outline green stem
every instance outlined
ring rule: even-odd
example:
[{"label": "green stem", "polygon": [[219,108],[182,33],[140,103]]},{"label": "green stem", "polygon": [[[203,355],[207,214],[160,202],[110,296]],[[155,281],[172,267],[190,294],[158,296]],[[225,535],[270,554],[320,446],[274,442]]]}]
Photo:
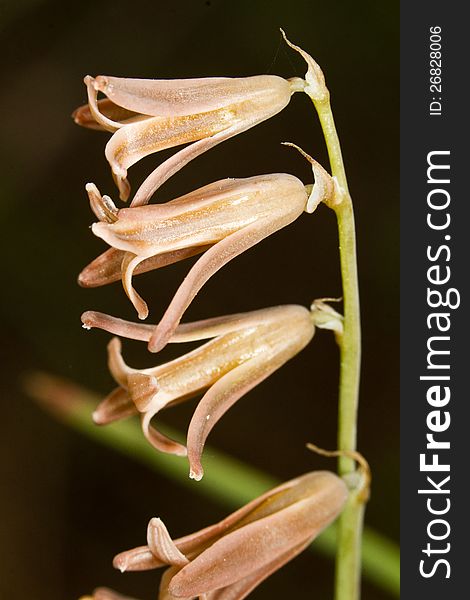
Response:
[{"label": "green stem", "polygon": [[[349,194],[346,175],[339,141],[328,96],[320,101],[314,101],[324,134],[329,156],[332,174],[337,183],[337,188],[335,202],[332,207],[337,216],[344,308],[344,332],[340,345],[341,358],[340,371],[338,427],[338,449],[349,451],[356,450],[357,415],[360,373],[361,337],[354,215],[352,201]],[[360,596],[361,546],[365,497],[363,493],[353,491],[339,521],[335,584],[335,600],[358,600]],[[344,477],[354,472],[355,464],[351,458],[343,457],[339,459],[339,472]]]}]

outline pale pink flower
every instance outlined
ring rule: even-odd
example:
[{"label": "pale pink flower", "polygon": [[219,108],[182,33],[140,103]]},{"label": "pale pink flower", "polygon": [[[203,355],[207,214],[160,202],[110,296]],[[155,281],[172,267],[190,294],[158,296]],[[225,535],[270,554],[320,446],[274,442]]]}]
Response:
[{"label": "pale pink flower", "polygon": [[215,272],[232,259],[273,233],[291,223],[305,211],[312,213],[321,201],[329,202],[334,195],[334,181],[319,164],[310,158],[316,180],[309,193],[301,181],[292,175],[276,174],[257,176],[246,179],[228,179],[213,183],[165,204],[117,210],[108,197],[102,197],[92,183],[87,186],[92,207],[100,221],[92,226],[93,232],[113,247],[86,267],[79,276],[79,284],[88,287],[110,282],[122,277],[124,289],[138,312],[139,318],[144,319],[148,314],[147,305],[132,286],[133,273],[159,268],[200,252],[205,252],[191,269],[179,288],[162,319],[150,338],[149,349],[156,352],[165,345],[190,303],[205,283]]},{"label": "pale pink flower", "polygon": [[[224,413],[239,399],[304,348],[314,336],[316,312],[313,306],[311,312],[302,306],[286,305],[179,325],[169,341],[175,343],[213,338],[196,349],[174,360],[149,369],[133,369],[123,361],[119,339],[114,337],[108,346],[110,371],[119,385],[96,409],[93,419],[100,425],[135,414],[141,413],[142,430],[149,442],[160,451],[188,456],[191,477],[198,480],[203,476],[201,456],[207,436]],[[162,409],[197,395],[206,391],[198,404],[190,423],[187,435],[187,448],[163,435],[149,424],[153,417]],[[98,327],[118,335],[139,340],[148,340],[155,328],[151,325],[136,324],[99,313],[87,312],[82,317],[85,328]]]},{"label": "pale pink flower", "polygon": [[196,598],[203,600],[242,600],[267,577],[305,549],[320,532],[324,529],[339,515],[348,497],[347,485],[336,475],[327,471],[318,471],[306,474],[283,484],[260,496],[219,523],[173,541],[162,521],[156,517],[150,520],[147,531],[147,544],[119,554],[114,559],[113,565],[122,571],[137,571],[169,566],[161,579],[159,600],[190,600]]},{"label": "pale pink flower", "polygon": [[[302,89],[303,81],[297,78],[287,80],[273,74],[241,78],[211,78],[172,80],[131,79],[107,76],[85,77],[89,102],[75,111],[73,117],[78,124],[96,129],[103,129],[114,133],[106,147],[105,154],[120,192],[121,199],[126,201],[131,190],[127,180],[127,169],[143,158],[164,149],[190,143],[156,168],[140,187],[130,205],[135,206],[146,204],[155,191],[171,176],[194,158],[223,141],[254,126],[278,113],[288,104],[293,93]],[[97,96],[100,91],[107,97],[98,101]]]}]

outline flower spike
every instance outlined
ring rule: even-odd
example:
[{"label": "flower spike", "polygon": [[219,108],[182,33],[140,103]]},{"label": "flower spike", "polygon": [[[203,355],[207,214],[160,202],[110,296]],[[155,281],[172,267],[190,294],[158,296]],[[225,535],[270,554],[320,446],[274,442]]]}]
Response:
[{"label": "flower spike", "polygon": [[[191,478],[200,480],[203,475],[201,457],[206,439],[215,424],[234,403],[299,352],[311,341],[315,330],[313,314],[302,306],[286,305],[179,325],[170,341],[174,343],[210,339],[198,348],[176,359],[153,368],[140,370],[129,367],[122,358],[120,341],[114,337],[108,346],[109,368],[119,386],[97,408],[93,416],[96,423],[103,424],[131,414],[140,413],[143,433],[149,442],[157,449],[164,452],[188,456]],[[192,417],[187,433],[187,448],[158,432],[151,424],[152,418],[162,409],[192,397],[205,391]],[[152,336],[153,326],[131,323],[99,313],[87,312],[81,318],[87,328],[98,327],[119,335],[146,341]]]},{"label": "flower spike", "polygon": [[[297,80],[288,81],[273,74],[241,78],[213,78],[178,80],[160,80],[130,79],[106,76],[85,77],[89,103],[75,111],[72,116],[77,124],[87,127],[103,129],[114,133],[106,147],[105,154],[110,165],[122,200],[128,200],[130,190],[127,178],[127,169],[143,158],[161,150],[191,143],[159,166],[144,182],[132,201],[131,206],[146,205],[155,191],[171,176],[194,158],[223,141],[254,126],[278,113],[289,103],[291,95],[298,90]],[[107,97],[103,100],[97,101],[99,91]]]},{"label": "flower spike", "polygon": [[[118,554],[113,561],[114,566],[122,571],[154,569],[166,565],[170,566],[161,579],[159,600],[203,598],[207,600],[242,600],[261,582],[308,546],[316,536],[336,518],[346,503],[348,496],[347,485],[336,475],[327,471],[310,472],[287,482],[267,492],[218,523],[172,542],[160,519],[152,519],[149,524],[148,535],[151,539],[146,545]],[[152,540],[155,534],[158,540],[156,548]],[[162,551],[162,547],[171,549]]]}]

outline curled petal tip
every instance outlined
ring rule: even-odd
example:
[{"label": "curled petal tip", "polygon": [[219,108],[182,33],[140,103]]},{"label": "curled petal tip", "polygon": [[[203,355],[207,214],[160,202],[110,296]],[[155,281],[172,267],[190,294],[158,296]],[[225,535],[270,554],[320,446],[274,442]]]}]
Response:
[{"label": "curled petal tip", "polygon": [[93,312],[91,311],[85,311],[81,316],[82,327],[88,330],[92,329],[93,325],[93,317],[92,319]]},{"label": "curled petal tip", "polygon": [[[145,303],[145,307],[143,304],[140,308],[139,306],[138,318],[141,320],[146,320],[149,314],[149,311],[147,306]],[[156,349],[155,352],[157,351]]]},{"label": "curled petal tip", "polygon": [[147,543],[150,550],[154,556],[165,564],[181,566],[187,565],[189,561],[185,555],[179,550],[161,519],[153,517],[149,523],[147,533]]},{"label": "curled petal tip", "polygon": [[200,467],[196,468],[192,467],[189,473],[189,478],[198,481],[202,480],[204,473],[202,467]]},{"label": "curled petal tip", "polygon": [[107,346],[108,353],[112,353],[115,352],[119,354],[121,354],[122,345],[120,339],[117,337],[113,337],[109,342]]},{"label": "curled petal tip", "polygon": [[97,425],[99,425],[103,424],[103,420],[101,418],[100,412],[97,410],[95,410],[92,414],[92,418],[93,422]]},{"label": "curled petal tip", "polygon": [[90,287],[90,278],[86,270],[85,270],[81,272],[77,278],[77,282],[80,287]]},{"label": "curled petal tip", "polygon": [[128,566],[128,561],[126,555],[126,553],[122,553],[115,556],[112,563],[114,568],[119,570],[122,574],[123,573],[127,570]]},{"label": "curled petal tip", "polygon": [[156,353],[163,349],[163,347],[166,345],[157,341],[157,343],[150,341],[148,344],[148,351],[152,353]]},{"label": "curled petal tip", "polygon": [[74,123],[80,126],[85,126],[88,122],[88,120],[84,114],[84,111],[82,107],[79,107],[72,112],[71,117],[73,119]]},{"label": "curled petal tip", "polygon": [[159,334],[158,327],[152,335],[150,339],[148,344],[148,348],[149,352],[156,353],[160,351],[165,347],[169,340],[171,336],[171,332],[168,334],[164,335]]},{"label": "curled petal tip", "polygon": [[93,411],[92,416],[92,420],[94,424],[99,426],[103,425],[107,425],[110,421],[109,415],[107,409],[100,406],[99,406]]},{"label": "curled petal tip", "polygon": [[96,90],[101,91],[105,90],[108,85],[108,80],[107,76],[99,75],[93,80],[93,84]]}]

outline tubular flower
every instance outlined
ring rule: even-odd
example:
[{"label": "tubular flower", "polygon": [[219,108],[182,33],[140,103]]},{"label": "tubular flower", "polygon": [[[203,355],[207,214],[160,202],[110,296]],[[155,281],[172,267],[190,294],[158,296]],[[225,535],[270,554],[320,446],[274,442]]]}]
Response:
[{"label": "tubular flower", "polygon": [[329,202],[334,195],[334,182],[322,167],[312,159],[315,182],[309,195],[300,180],[288,174],[273,174],[241,179],[227,179],[210,184],[165,204],[117,210],[108,197],[101,197],[96,187],[91,184],[87,186],[93,211],[101,221],[92,225],[93,232],[113,247],[88,265],[79,276],[79,284],[88,287],[108,283],[121,277],[126,293],[137,310],[139,318],[144,319],[148,314],[147,305],[132,287],[132,273],[154,269],[204,251],[204,255],[196,262],[177,291],[165,314],[150,339],[149,350],[159,351],[167,342],[193,298],[212,275],[229,261],[273,233],[291,223],[304,211],[313,212],[321,201]]},{"label": "tubular flower", "polygon": [[[140,412],[143,433],[151,444],[160,451],[188,456],[191,477],[199,481],[203,475],[201,456],[207,436],[221,417],[235,402],[303,349],[311,340],[315,332],[314,316],[316,312],[297,305],[286,305],[179,325],[169,342],[179,343],[213,338],[198,348],[176,359],[153,368],[140,370],[129,367],[122,358],[120,341],[114,337],[108,346],[109,368],[119,387],[109,394],[97,408],[93,416],[96,423],[105,424]],[[187,434],[187,448],[163,435],[149,424],[153,417],[162,409],[197,395],[205,391],[192,417]],[[154,329],[153,325],[136,324],[95,312],[86,312],[81,318],[86,328],[97,327],[131,339],[148,340]]]},{"label": "tubular flower", "polygon": [[[161,150],[191,143],[158,166],[144,182],[130,205],[135,206],[146,204],[154,192],[170,177],[194,158],[223,141],[254,126],[278,113],[288,104],[293,93],[303,89],[303,80],[296,78],[287,80],[272,74],[241,78],[210,78],[179,80],[154,80],[121,78],[108,76],[85,77],[89,103],[77,109],[72,115],[77,124],[95,129],[103,129],[114,133],[106,147],[105,154],[110,165],[122,200],[128,200],[130,189],[127,179],[127,169],[143,158]],[[100,91],[107,97],[98,101],[97,96]]]},{"label": "tubular flower", "polygon": [[337,475],[327,471],[318,471],[306,474],[283,484],[262,495],[217,524],[173,541],[162,521],[156,517],[150,520],[147,531],[147,545],[118,554],[113,561],[114,566],[123,572],[154,569],[166,565],[170,566],[163,575],[160,586],[159,600],[190,600],[198,597],[205,600],[242,600],[267,577],[305,549],[317,535],[337,517],[346,503],[348,492],[346,485]]}]

